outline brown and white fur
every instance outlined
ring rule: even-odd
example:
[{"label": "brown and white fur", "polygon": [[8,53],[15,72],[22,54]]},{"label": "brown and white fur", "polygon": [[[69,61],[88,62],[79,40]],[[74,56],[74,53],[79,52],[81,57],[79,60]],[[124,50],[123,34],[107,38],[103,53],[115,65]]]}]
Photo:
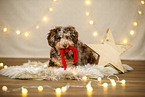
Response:
[{"label": "brown and white fur", "polygon": [[74,29],[76,28],[72,26],[64,27],[58,26],[60,27],[55,27],[53,30],[52,28],[48,34],[47,39],[50,46],[52,47],[50,53],[50,57],[49,66],[62,66],[60,54],[59,49],[64,49],[70,47],[68,46],[73,46],[77,48],[78,52],[78,60],[76,64],[73,64],[73,52],[71,50],[65,53],[65,58],[67,66],[68,65],[76,66],[74,65],[85,65],[89,63],[92,64],[97,64],[98,55],[95,53],[89,48],[85,44],[78,40],[78,32]]}]

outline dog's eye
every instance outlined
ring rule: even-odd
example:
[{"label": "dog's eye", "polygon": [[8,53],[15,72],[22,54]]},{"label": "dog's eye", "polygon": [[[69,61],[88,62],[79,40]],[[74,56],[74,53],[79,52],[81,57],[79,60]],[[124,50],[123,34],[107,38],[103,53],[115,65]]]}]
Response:
[{"label": "dog's eye", "polygon": [[70,37],[66,36],[66,40],[67,39]]},{"label": "dog's eye", "polygon": [[59,39],[61,39],[61,37],[56,38]]}]

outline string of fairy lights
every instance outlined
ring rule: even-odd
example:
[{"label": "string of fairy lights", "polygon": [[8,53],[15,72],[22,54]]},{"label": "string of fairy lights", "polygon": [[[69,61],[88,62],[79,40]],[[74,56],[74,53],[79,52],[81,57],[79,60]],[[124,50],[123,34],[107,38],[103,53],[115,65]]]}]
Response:
[{"label": "string of fairy lights", "polygon": [[[92,3],[91,0],[85,0],[85,3],[88,9],[88,5],[89,7]],[[135,32],[132,28],[132,31],[131,29],[129,33],[131,36],[135,34]],[[134,21],[132,25],[135,27],[138,26],[138,22],[136,21]],[[142,9],[139,9],[138,11],[138,15],[142,15],[143,14]],[[94,23],[93,19],[91,19],[90,18],[89,23],[90,25],[94,25]],[[94,33],[93,31],[93,36],[96,37],[97,37],[98,33],[95,31]],[[90,15],[90,12],[88,11],[84,14],[89,17]],[[125,38],[123,41],[124,44],[127,44],[128,42],[127,38],[126,40]],[[141,5],[144,5],[145,4],[144,0],[142,0],[140,1]],[[90,17],[91,18],[93,16]]]},{"label": "string of fairy lights", "polygon": [[[17,35],[19,35],[23,33],[24,33],[24,36],[27,37],[28,37],[30,32],[29,31],[23,32],[19,29],[17,29],[16,32]],[[47,22],[48,21],[48,17],[47,16],[43,16],[42,19],[43,22]],[[7,32],[9,30],[8,27],[3,27],[2,30],[3,32]],[[48,8],[48,10],[46,11],[53,12],[53,8]],[[40,28],[40,27],[41,26],[37,25],[34,27],[36,30]],[[51,1],[56,2],[58,0],[53,0]]]},{"label": "string of fairy lights", "polygon": [[107,78],[110,82],[110,84],[109,84],[105,82],[106,83],[101,83],[102,80],[101,77],[99,77],[95,80],[89,79],[85,76],[81,78],[83,79],[80,80],[86,81],[90,81],[86,84],[88,85],[83,86],[77,85],[70,85],[69,83],[66,85],[61,87],[55,88],[52,87],[48,85],[38,86],[22,86],[22,87],[10,90],[9,90],[7,86],[2,86],[2,91],[5,92],[13,92],[21,90],[21,92],[23,96],[27,96],[28,92],[28,90],[32,88],[36,88],[39,92],[43,92],[44,88],[48,88],[53,90],[56,94],[56,95],[60,97],[62,93],[66,92],[69,88],[73,87],[74,88],[86,88],[88,95],[91,96],[93,91],[93,88],[91,83],[93,82],[91,81],[95,81],[96,84],[98,84],[98,86],[101,86],[105,88],[110,87],[108,86],[116,87],[117,83],[121,83],[124,88],[126,82],[127,81],[123,80],[120,81],[118,76],[116,75],[112,75],[114,76],[118,79],[115,81],[115,79],[111,79],[110,77],[112,76],[108,76]]},{"label": "string of fairy lights", "polygon": [[[8,92],[13,92],[20,91],[21,89],[22,96],[27,96],[28,92],[29,89],[34,88],[38,89],[39,92],[41,92],[45,89],[43,88],[47,88],[51,89],[56,93],[57,97],[60,97],[62,93],[66,92],[69,88],[73,87],[74,88],[86,88],[87,92],[88,95],[91,96],[93,91],[93,89],[92,84],[91,86],[92,81],[96,83],[97,80],[97,85],[101,87],[104,87],[105,89],[110,86],[115,87],[116,87],[117,83],[121,83],[121,84],[124,88],[126,81],[127,80],[122,79],[124,80],[120,80],[118,76],[116,75],[107,76],[107,79],[111,82],[109,83],[106,82],[102,83],[102,79],[101,77],[95,78],[92,79],[88,77],[85,75],[81,78],[77,78],[76,73],[73,73],[76,79],[78,80],[85,81],[83,82],[89,81],[87,85],[86,86],[74,85],[70,85],[69,83],[66,85],[61,87],[55,88],[52,87],[48,85],[38,86],[23,86],[19,88],[16,88],[11,90],[7,89],[10,87],[5,86],[7,85],[2,86],[2,91],[5,92],[10,93]],[[4,68],[4,69],[8,68],[6,64],[5,66],[4,63],[0,63],[0,69]],[[111,78],[113,76],[117,77],[116,78],[116,80]],[[45,64],[44,67],[47,67]]]},{"label": "string of fairy lights", "polygon": [[[23,95],[27,95],[28,93],[28,89],[33,88],[37,88],[39,92],[42,92],[44,88],[49,88],[55,91],[56,93],[56,95],[60,95],[64,92],[66,92],[69,88],[73,87],[78,88],[86,88],[88,92],[89,93],[91,94],[93,90],[93,88],[91,84],[93,80],[94,81],[96,81],[100,83],[99,86],[103,86],[104,88],[108,88],[107,87],[112,85],[113,86],[115,87],[117,84],[117,83],[121,83],[123,87],[124,86],[125,86],[126,81],[124,80],[122,80],[120,81],[118,76],[117,75],[113,75],[117,78],[116,82],[115,79],[111,79],[109,75],[107,78],[110,82],[110,84],[106,83],[102,83],[101,85],[102,78],[100,77],[96,78],[98,79],[96,80],[88,79],[87,76],[82,77],[81,80],[85,81],[89,81],[88,83],[86,86],[73,85],[67,84],[67,85],[60,88],[54,88],[50,86],[46,85],[42,86],[23,86],[19,88],[10,90],[9,91],[7,86],[2,86],[2,91],[7,92],[12,92],[21,90],[22,94]],[[85,0],[85,4],[88,6],[89,6],[93,3],[89,0]],[[43,16],[45,17],[42,17],[42,21],[46,22],[48,21],[48,17],[47,16]],[[2,64],[4,63],[0,63],[0,68],[6,68],[9,66]],[[22,34],[21,30],[19,28],[17,31],[16,29],[16,34],[18,35]],[[27,37],[28,37],[30,32],[26,31],[25,33],[24,31],[24,36]],[[133,24],[134,27],[138,26],[138,22],[136,21],[134,21]],[[130,30],[130,35],[134,35],[135,33],[135,31],[134,30]],[[8,30],[7,26],[6,28],[5,26],[2,30],[4,31],[2,32],[7,32]],[[142,15],[143,14],[142,10],[138,10],[138,15]],[[94,25],[94,21],[91,19],[89,22],[90,25]],[[90,12],[88,11],[84,14],[89,17],[90,16]],[[98,33],[97,32],[93,32],[93,36],[96,37],[97,37]],[[143,5],[145,4],[144,0],[142,0],[139,2]],[[48,11],[51,12],[55,9],[52,8],[49,8]],[[126,39],[122,41],[124,42],[125,45],[128,41],[127,39]],[[35,27],[35,29],[39,29],[40,28],[37,24]],[[58,1],[57,0],[53,0],[54,3]],[[90,81],[88,80],[92,80]]]},{"label": "string of fairy lights", "polygon": [[[89,5],[90,7],[92,3],[91,0],[85,0],[85,3],[88,8]],[[47,16],[43,16],[45,17],[42,17],[42,21],[47,22],[48,21],[48,17]],[[138,22],[136,21],[134,21],[132,25],[135,27],[138,26]],[[138,15],[142,15],[143,14],[142,9],[139,9],[138,11]],[[132,31],[131,29],[129,33],[131,34],[129,35],[134,35],[135,33],[136,32],[132,29]],[[24,36],[27,37],[28,37],[30,32],[26,31],[25,33],[24,31]],[[90,19],[89,22],[90,25],[94,25],[94,23],[93,19]],[[22,33],[21,30],[16,30],[16,34],[19,35]],[[2,32],[7,32],[8,30],[7,26],[6,28],[5,26],[2,30],[4,31]],[[94,33],[93,31],[93,36],[96,37],[97,37],[98,33],[95,31]],[[90,12],[88,11],[84,14],[89,17],[90,16]],[[123,41],[124,44],[127,44],[128,42],[127,38],[126,40],[125,38]],[[141,5],[144,5],[145,4],[144,0],[142,0],[140,1]],[[51,12],[55,9],[52,8],[48,8],[48,11]],[[35,26],[35,29],[39,29],[40,28],[37,24],[37,26]],[[53,0],[53,3],[57,2],[57,0]]]}]

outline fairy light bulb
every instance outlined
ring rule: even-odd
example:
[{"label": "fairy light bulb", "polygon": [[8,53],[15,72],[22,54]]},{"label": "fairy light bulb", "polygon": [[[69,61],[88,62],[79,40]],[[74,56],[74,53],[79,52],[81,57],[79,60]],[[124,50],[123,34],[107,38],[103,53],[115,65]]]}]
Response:
[{"label": "fairy light bulb", "polygon": [[47,21],[47,17],[43,17],[43,21],[47,22],[45,21]]},{"label": "fairy light bulb", "polygon": [[90,92],[94,91],[93,90],[93,88],[91,87],[87,87],[87,91]]},{"label": "fairy light bulb", "polygon": [[102,39],[99,41],[102,43],[104,43],[104,40]]},{"label": "fairy light bulb", "polygon": [[111,83],[114,82],[116,81],[114,79],[110,79]]},{"label": "fairy light bulb", "polygon": [[61,90],[62,89],[58,88],[55,90],[57,94],[60,94],[61,92]]},{"label": "fairy light bulb", "polygon": [[20,30],[17,30],[16,33],[18,35],[20,35],[21,31],[20,33]]},{"label": "fairy light bulb", "polygon": [[86,86],[88,92],[92,92],[93,90],[93,88],[91,86],[91,80]]},{"label": "fairy light bulb", "polygon": [[3,67],[4,64],[2,63],[0,63],[0,67]]},{"label": "fairy light bulb", "polygon": [[116,82],[112,82],[112,86],[116,86]]},{"label": "fairy light bulb", "polygon": [[85,3],[86,5],[90,5],[91,3],[91,1],[90,0],[86,0]]},{"label": "fairy light bulb", "polygon": [[130,33],[130,35],[134,35],[135,31],[134,33],[134,30],[131,30]]},{"label": "fairy light bulb", "polygon": [[21,91],[23,95],[25,95],[29,92],[28,91],[26,88],[22,88],[22,91]]},{"label": "fairy light bulb", "polygon": [[128,42],[127,39],[124,39],[123,42],[125,44],[129,43]]},{"label": "fairy light bulb", "polygon": [[34,27],[37,29],[39,29],[39,26]]},{"label": "fairy light bulb", "polygon": [[30,35],[28,34],[30,33],[26,32],[24,33],[25,37],[28,37]]},{"label": "fairy light bulb", "polygon": [[61,91],[62,89],[62,92],[66,92],[67,91],[67,87],[62,87]]},{"label": "fairy light bulb", "polygon": [[95,37],[99,34],[96,32],[94,32],[93,35]]},{"label": "fairy light bulb", "polygon": [[88,12],[85,13],[87,17],[88,16],[91,14]]},{"label": "fairy light bulb", "polygon": [[3,86],[2,89],[3,91],[7,91],[8,90],[7,86]]},{"label": "fairy light bulb", "polygon": [[141,0],[141,4],[145,4],[144,0]]},{"label": "fairy light bulb", "polygon": [[102,86],[106,88],[107,86],[108,88],[108,84],[106,83],[105,82]]},{"label": "fairy light bulb", "polygon": [[44,69],[45,68],[49,66],[46,64],[43,65]]},{"label": "fairy light bulb", "polygon": [[3,32],[7,32],[8,29],[5,27],[3,28]]},{"label": "fairy light bulb", "polygon": [[53,10],[53,8],[49,8],[49,11],[52,12]]},{"label": "fairy light bulb", "polygon": [[96,79],[100,82],[102,80],[101,77],[99,77]]},{"label": "fairy light bulb", "polygon": [[87,80],[87,77],[85,76],[81,78],[85,81]]},{"label": "fairy light bulb", "polygon": [[112,86],[116,86],[116,83],[114,79],[110,79]]},{"label": "fairy light bulb", "polygon": [[38,86],[38,91],[41,92],[43,91],[43,87],[42,86]]},{"label": "fairy light bulb", "polygon": [[4,66],[5,70],[8,66],[6,65]]},{"label": "fairy light bulb", "polygon": [[136,26],[139,24],[137,22],[133,22],[133,25]]},{"label": "fairy light bulb", "polygon": [[124,84],[127,82],[124,80],[122,80],[121,83]]},{"label": "fairy light bulb", "polygon": [[138,11],[138,14],[141,15],[142,13],[142,11]]},{"label": "fairy light bulb", "polygon": [[89,23],[91,25],[95,24],[94,23],[94,21],[90,20]]}]

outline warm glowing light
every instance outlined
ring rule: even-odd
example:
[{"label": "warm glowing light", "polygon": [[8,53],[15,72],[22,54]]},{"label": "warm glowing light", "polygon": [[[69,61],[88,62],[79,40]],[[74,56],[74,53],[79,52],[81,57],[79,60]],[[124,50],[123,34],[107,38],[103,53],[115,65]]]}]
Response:
[{"label": "warm glowing light", "polygon": [[41,92],[43,91],[43,87],[42,86],[38,86],[38,91]]},{"label": "warm glowing light", "polygon": [[26,95],[28,92],[29,91],[25,88],[22,88],[22,92],[21,90],[22,94]]},{"label": "warm glowing light", "polygon": [[2,63],[0,63],[0,67],[3,67],[4,64]]},{"label": "warm glowing light", "polygon": [[87,80],[87,77],[85,76],[81,78],[85,81]]},{"label": "warm glowing light", "polygon": [[47,21],[47,17],[43,17],[43,21],[47,22],[45,21]]},{"label": "warm glowing light", "polygon": [[104,43],[104,40],[102,38],[101,43]]},{"label": "warm glowing light", "polygon": [[29,33],[27,32],[25,32],[25,37],[28,37],[29,35]]},{"label": "warm glowing light", "polygon": [[91,14],[88,12],[86,12],[86,16],[89,16]]},{"label": "warm glowing light", "polygon": [[60,94],[61,92],[61,90],[62,89],[58,88],[55,90],[57,94]]},{"label": "warm glowing light", "polygon": [[21,33],[20,30],[17,30],[16,33],[18,35]]},{"label": "warm glowing light", "polygon": [[101,86],[106,87],[108,87],[108,85],[109,84],[105,83]]},{"label": "warm glowing light", "polygon": [[8,29],[5,27],[3,28],[3,32],[7,32]]},{"label": "warm glowing light", "polygon": [[116,82],[114,82],[113,81],[112,86],[116,86]]},{"label": "warm glowing light", "polygon": [[111,83],[114,83],[116,81],[114,79],[110,79]]},{"label": "warm glowing light", "polygon": [[53,0],[55,2],[58,0]]},{"label": "warm glowing light", "polygon": [[7,91],[8,90],[7,86],[3,86],[2,89],[3,91]]},{"label": "warm glowing light", "polygon": [[34,27],[37,29],[39,29],[39,26]]},{"label": "warm glowing light", "polygon": [[45,68],[49,66],[46,64],[43,65],[44,69]]},{"label": "warm glowing light", "polygon": [[136,26],[139,24],[136,22],[134,22],[133,25]]},{"label": "warm glowing light", "polygon": [[132,30],[130,31],[130,35],[134,35],[135,32]]},{"label": "warm glowing light", "polygon": [[94,91],[93,90],[93,88],[91,87],[87,87],[87,91],[90,92]]},{"label": "warm glowing light", "polygon": [[91,1],[90,0],[86,0],[85,3],[86,5],[90,5],[91,3]]},{"label": "warm glowing light", "polygon": [[4,66],[5,70],[8,66],[6,65]]},{"label": "warm glowing light", "polygon": [[144,0],[141,0],[141,4],[145,4]]},{"label": "warm glowing light", "polygon": [[112,86],[116,86],[116,83],[114,79],[110,79]]},{"label": "warm glowing light", "polygon": [[95,37],[99,34],[96,32],[94,32],[93,35]]},{"label": "warm glowing light", "polygon": [[67,87],[62,87],[61,91],[62,89],[62,92],[66,92],[67,91]]},{"label": "warm glowing light", "polygon": [[142,12],[143,11],[138,11],[138,15],[139,13],[141,16]]},{"label": "warm glowing light", "polygon": [[101,77],[96,78],[99,80],[97,81],[101,81],[102,80]]},{"label": "warm glowing light", "polygon": [[94,23],[95,22],[91,20],[90,19],[89,24],[93,25]]},{"label": "warm glowing light", "polygon": [[53,9],[54,8],[49,8],[49,12],[50,10],[52,13]]},{"label": "warm glowing light", "polygon": [[125,44],[129,43],[128,42],[127,39],[124,39],[123,42]]},{"label": "warm glowing light", "polygon": [[127,82],[124,80],[122,80],[121,83],[124,84]]}]

